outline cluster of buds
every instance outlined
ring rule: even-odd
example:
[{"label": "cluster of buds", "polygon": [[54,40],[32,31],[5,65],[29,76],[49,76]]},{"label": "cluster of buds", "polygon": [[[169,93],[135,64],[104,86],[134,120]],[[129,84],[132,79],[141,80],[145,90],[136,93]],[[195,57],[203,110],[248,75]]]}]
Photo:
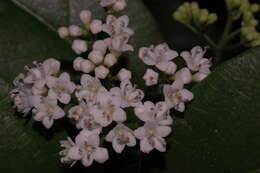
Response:
[{"label": "cluster of buds", "polygon": [[[89,73],[94,72],[96,77],[101,79],[105,79],[109,73],[109,68],[116,64],[120,55],[124,52],[129,51],[133,51],[133,48],[128,42],[130,38],[134,33],[132,29],[128,27],[129,22],[129,18],[125,15],[117,18],[112,15],[108,15],[105,22],[97,19],[91,19],[91,12],[86,10],[82,10],[80,14],[80,18],[85,27],[81,28],[80,26],[72,25],[68,27],[61,27],[57,30],[61,38],[68,38],[72,39],[72,48],[78,56],[74,61],[74,68],[76,71],[80,71],[84,73]],[[88,38],[94,38],[90,36],[92,35],[99,36],[100,33],[102,35],[102,39],[94,40]],[[107,36],[107,38],[103,38],[104,32]]]},{"label": "cluster of buds", "polygon": [[[78,133],[73,141],[69,136],[66,140],[60,141],[60,145],[64,148],[60,152],[61,162],[73,165],[77,162],[81,162],[84,166],[89,167],[95,161],[99,163],[103,163],[107,161],[109,157],[108,149],[103,146],[104,142],[112,143],[112,146],[115,152],[120,153],[127,147],[134,147],[139,143],[141,152],[148,153],[155,149],[161,152],[166,152],[167,143],[165,138],[170,135],[173,119],[169,112],[173,109],[182,113],[185,109],[185,104],[191,101],[194,97],[193,93],[184,87],[193,81],[199,82],[209,75],[211,63],[208,59],[204,58],[205,50],[198,46],[194,47],[191,51],[184,51],[180,55],[186,63],[186,67],[178,69],[178,67],[173,60],[179,56],[177,52],[173,50],[165,43],[154,46],[140,48],[139,53],[139,57],[143,62],[152,67],[145,72],[143,79],[144,79],[147,86],[156,85],[163,85],[163,100],[153,103],[148,97],[144,102],[145,92],[131,82],[132,72],[124,68],[111,74],[108,68],[112,66],[117,62],[117,58],[125,51],[133,50],[132,46],[128,44],[129,37],[134,34],[133,30],[127,27],[129,22],[128,16],[122,16],[118,18],[112,15],[108,15],[105,23],[99,20],[91,20],[91,12],[87,11],[82,11],[79,16],[84,25],[84,29],[75,25],[59,28],[58,33],[63,38],[73,39],[72,48],[79,56],[74,61],[73,66],[76,71],[81,72],[80,80],[80,84],[77,85],[71,82],[68,72],[60,73],[60,62],[54,59],[49,59],[41,63],[34,63],[35,67],[32,68],[26,67],[27,74],[20,74],[14,81],[15,89],[11,91],[11,97],[18,112],[25,114],[32,112],[36,121],[41,121],[47,129],[51,128],[55,119],[66,117],[73,120]],[[88,40],[89,34],[98,36],[102,32],[107,34],[109,38],[94,40]],[[110,81],[114,84],[106,86],[107,82],[104,80],[109,73],[113,79],[117,78],[118,82]],[[101,0],[100,4],[105,3],[113,2],[113,7],[116,3],[125,2],[117,0],[109,1]],[[132,109],[134,114],[128,115],[126,110]],[[160,77],[168,79],[158,82]],[[63,110],[66,104],[69,109],[68,111]],[[75,96],[76,100],[71,100],[72,96]]]},{"label": "cluster of buds", "polygon": [[197,2],[192,2],[190,3],[186,2],[183,4],[174,12],[173,17],[175,20],[181,23],[186,24],[193,25],[191,26],[201,27],[212,24],[216,22],[218,17],[217,16],[215,13],[208,13],[210,12],[206,9],[200,9],[200,8]]},{"label": "cluster of buds", "polygon": [[260,5],[256,4],[251,4],[247,3],[249,4],[247,10],[243,12],[242,24],[241,31],[241,35],[242,39],[246,40],[249,46],[255,47],[260,45],[260,33],[256,28],[258,24],[258,22],[254,16],[254,12],[255,13],[260,11]]},{"label": "cluster of buds", "polygon": [[108,12],[109,13],[113,13],[115,11],[117,12],[125,9],[127,5],[126,0],[98,0],[101,6],[106,8]]}]

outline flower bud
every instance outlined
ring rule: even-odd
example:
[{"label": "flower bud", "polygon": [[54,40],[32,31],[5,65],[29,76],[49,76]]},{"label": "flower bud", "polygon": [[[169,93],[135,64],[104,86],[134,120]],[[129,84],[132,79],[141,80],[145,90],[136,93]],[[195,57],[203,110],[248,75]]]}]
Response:
[{"label": "flower bud", "polygon": [[93,49],[99,51],[104,55],[106,52],[108,47],[105,41],[103,40],[99,40],[95,41],[93,45]]},{"label": "flower bud", "polygon": [[90,24],[92,15],[90,11],[88,10],[82,10],[80,13],[80,18],[83,24]]},{"label": "flower bud", "polygon": [[96,77],[101,79],[105,79],[109,73],[109,69],[108,69],[102,65],[101,65],[95,68],[95,75]]},{"label": "flower bud", "polygon": [[104,65],[107,65],[105,66],[110,67],[117,63],[117,59],[114,54],[110,54],[112,53],[108,54],[107,54],[104,59]]},{"label": "flower bud", "polygon": [[95,67],[93,63],[91,61],[87,60],[85,60],[85,59],[81,61],[81,66],[80,67],[82,72],[87,73],[89,73],[93,71]]},{"label": "flower bud", "polygon": [[80,40],[74,40],[72,44],[72,49],[78,54],[80,54],[87,51],[87,45],[86,41]]},{"label": "flower bud", "polygon": [[71,36],[76,37],[81,36],[81,28],[79,26],[75,25],[71,25],[71,27],[70,25],[68,29]]},{"label": "flower bud", "polygon": [[100,20],[93,20],[90,25],[90,31],[94,34],[96,34],[102,31],[102,21]]},{"label": "flower bud", "polygon": [[215,13],[211,13],[208,18],[208,24],[212,24],[216,22],[218,18],[216,14]]},{"label": "flower bud", "polygon": [[113,5],[113,9],[116,11],[120,11],[126,8],[127,5],[125,1],[118,1]]},{"label": "flower bud", "polygon": [[79,71],[81,71],[81,63],[84,59],[82,57],[78,57],[74,60],[73,65],[74,70]]},{"label": "flower bud", "polygon": [[145,74],[144,74],[143,78],[145,81],[146,86],[150,86],[155,85],[159,82],[158,81],[159,74],[151,69],[147,69]]},{"label": "flower bud", "polygon": [[254,13],[259,11],[260,10],[260,6],[257,4],[252,4],[250,8],[250,10]]},{"label": "flower bud", "polygon": [[65,38],[69,36],[69,31],[67,27],[61,27],[58,29],[58,33],[60,37],[61,38]]},{"label": "flower bud", "polygon": [[174,74],[175,73],[177,69],[177,65],[175,63],[171,62],[169,62],[165,71],[163,71],[167,74]]},{"label": "flower bud", "polygon": [[200,14],[200,18],[199,19],[200,23],[204,23],[208,20],[209,14],[209,13],[207,9],[202,9]]},{"label": "flower bud", "polygon": [[122,68],[117,75],[117,76],[120,81],[129,80],[133,77],[132,76],[131,71],[128,70],[124,68]]},{"label": "flower bud", "polygon": [[192,77],[193,81],[198,82],[202,81],[204,79],[208,76],[207,74],[199,72],[195,73]]},{"label": "flower bud", "polygon": [[187,84],[191,82],[192,78],[190,70],[187,68],[182,68],[182,69],[177,72],[176,71],[175,78],[176,80],[180,80],[185,84]]},{"label": "flower bud", "polygon": [[101,63],[102,63],[103,59],[103,56],[101,52],[99,51],[94,50],[90,52],[88,56],[88,60],[89,58],[93,63],[97,65]]}]

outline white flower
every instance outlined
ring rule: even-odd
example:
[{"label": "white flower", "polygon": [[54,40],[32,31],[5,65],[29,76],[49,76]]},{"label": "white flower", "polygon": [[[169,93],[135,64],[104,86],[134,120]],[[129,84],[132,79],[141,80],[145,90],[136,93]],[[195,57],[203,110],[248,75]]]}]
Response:
[{"label": "white flower", "polygon": [[60,78],[52,77],[54,76],[49,76],[46,80],[47,86],[49,87],[48,96],[53,99],[58,99],[61,103],[66,104],[68,104],[69,103],[71,99],[71,95],[74,91],[76,87],[74,83],[72,81],[71,83],[70,77],[68,73],[64,72],[58,77]]},{"label": "white flower", "polygon": [[144,47],[139,49],[139,57],[145,64],[150,65],[155,65],[158,69],[162,71],[166,71],[168,67],[169,62],[173,59],[178,56],[178,53],[175,51],[170,49],[166,43],[162,43],[164,44],[160,44],[155,47],[153,45],[148,48]]},{"label": "white flower", "polygon": [[117,56],[115,57],[119,57],[120,56],[122,52],[131,51],[135,50],[134,49],[132,45],[128,44],[129,36],[125,35],[121,34],[123,35],[114,36],[116,37],[106,39],[106,42],[111,53],[115,55]]},{"label": "white flower", "polygon": [[80,18],[83,24],[89,24],[91,21],[92,13],[88,10],[82,10],[80,13]]},{"label": "white flower", "polygon": [[127,36],[128,37],[132,36],[134,33],[134,31],[132,29],[128,28],[129,21],[129,17],[126,15],[120,16],[122,17],[116,18],[116,17],[112,15],[108,15],[106,19],[106,23],[102,25],[102,30],[108,34],[112,37],[114,37],[122,34]]},{"label": "white flower", "polygon": [[105,54],[107,50],[108,46],[104,40],[98,40],[94,42],[93,46],[93,50],[99,51],[103,54],[101,55],[105,55]]},{"label": "white flower", "polygon": [[76,37],[81,36],[81,28],[79,26],[75,25],[70,25],[68,29],[71,36]]},{"label": "white flower", "polygon": [[63,158],[63,160],[67,161],[68,159],[71,163],[74,159],[76,161],[81,160],[82,164],[87,167],[88,167],[92,164],[94,160],[98,162],[99,163],[103,163],[108,160],[108,152],[106,148],[99,147],[100,143],[100,139],[97,133],[91,132],[84,130],[83,130],[76,136],[74,144],[72,141],[66,142],[62,141],[62,146],[64,146],[65,150],[64,154],[67,154]]},{"label": "white flower", "polygon": [[105,79],[109,73],[109,69],[102,65],[101,65],[95,68],[95,75],[96,77],[101,79]]},{"label": "white flower", "polygon": [[147,69],[145,75],[144,73],[143,79],[144,79],[147,86],[149,86],[156,85],[158,82],[158,78],[159,74],[151,69]]},{"label": "white flower", "polygon": [[169,108],[173,108],[181,112],[183,112],[185,109],[185,103],[190,101],[194,98],[193,93],[192,93],[188,90],[183,88],[183,82],[179,80],[175,80],[172,85],[164,85],[163,91],[165,99],[166,102]]},{"label": "white flower", "polygon": [[192,77],[191,73],[189,69],[185,67],[186,68],[183,68],[176,72],[175,76],[175,80],[180,80],[185,84],[187,84],[191,82],[192,78]]},{"label": "white flower", "polygon": [[196,72],[198,71],[203,73],[207,75],[210,73],[209,67],[210,68],[212,64],[210,60],[205,58],[204,59],[205,52],[206,54],[206,49],[204,50],[199,46],[194,46],[196,47],[192,48],[191,52],[187,52],[187,51],[182,52],[181,55],[185,61],[187,65],[190,70]]},{"label": "white flower", "polygon": [[58,28],[58,33],[61,38],[65,38],[69,36],[69,31],[67,27],[62,27]]},{"label": "white flower", "polygon": [[90,25],[90,31],[94,34],[100,33],[102,30],[102,25],[103,25],[101,20],[92,20],[91,24]]},{"label": "white flower", "polygon": [[167,126],[160,125],[156,122],[149,121],[145,123],[144,126],[140,127],[134,131],[136,138],[140,139],[140,148],[142,152],[147,153],[148,153],[154,149],[154,148],[161,152],[165,152],[166,150],[166,142],[164,138],[165,137],[167,137],[171,132],[171,127]]},{"label": "white flower", "polygon": [[68,117],[76,120],[76,127],[79,129],[84,129],[90,131],[94,131],[98,133],[100,133],[102,130],[102,126],[95,121],[93,116],[89,111],[89,107],[86,103],[82,101],[79,105],[72,107],[69,111],[69,113]]},{"label": "white flower", "polygon": [[120,99],[117,98],[112,96],[113,95],[109,92],[99,92],[97,96],[97,104],[90,107],[90,113],[93,114],[94,118],[101,126],[105,127],[112,123],[112,121],[120,122],[124,122],[126,119],[126,114],[124,110],[120,108]]},{"label": "white flower", "polygon": [[132,74],[131,71],[128,70],[124,68],[123,68],[118,72],[117,77],[121,82],[125,80],[130,80],[132,78]]},{"label": "white flower", "polygon": [[88,48],[87,49],[87,45],[86,41],[80,40],[74,40],[72,44],[72,49],[76,52],[74,53],[80,54],[86,52]]},{"label": "white flower", "polygon": [[149,101],[147,101],[142,104],[140,104],[134,108],[135,115],[141,120],[145,122],[157,122],[157,124],[162,125],[171,125],[173,121],[170,115],[170,111],[166,103],[167,102],[157,102],[156,105],[153,103]]},{"label": "white flower", "polygon": [[111,7],[116,11],[120,11],[126,8],[127,5],[125,0],[101,0],[100,3],[100,4],[102,7],[106,7],[110,6]]},{"label": "white flower", "polygon": [[59,119],[63,117],[64,117],[65,113],[58,105],[57,102],[57,100],[47,97],[42,100],[42,102],[38,105],[36,105],[34,118],[34,120],[39,121],[41,121],[45,127],[49,129],[53,124],[54,122],[54,120]]},{"label": "white flower", "polygon": [[68,137],[67,140],[64,140],[60,141],[60,146],[64,148],[63,150],[59,152],[59,154],[61,157],[61,163],[71,164],[72,167],[76,162],[76,161],[81,159],[81,157],[76,154],[78,153],[74,154],[76,150],[72,150],[75,149],[75,143],[70,139],[72,138]]},{"label": "white flower", "polygon": [[93,71],[95,67],[95,66],[91,61],[83,59],[85,60],[81,61],[80,68],[81,71],[85,73],[89,73]]},{"label": "white flower", "polygon": [[130,107],[130,106],[134,107],[140,104],[142,99],[144,98],[144,94],[142,90],[138,89],[134,86],[132,84],[129,80],[125,80],[120,83],[120,88],[116,87],[110,89],[110,91],[114,97],[115,97],[120,100],[122,109],[123,108]]},{"label": "white flower", "polygon": [[115,55],[110,53],[106,55],[104,59],[104,65],[108,67],[110,67],[116,64],[117,63],[117,59]]},{"label": "white flower", "polygon": [[79,101],[81,101],[83,98],[88,104],[91,103],[96,103],[96,98],[98,93],[106,91],[106,90],[103,86],[98,78],[95,78],[87,74],[83,74],[85,75],[82,75],[80,83],[81,83],[81,87],[76,93],[76,95]]},{"label": "white flower", "polygon": [[123,124],[119,123],[121,124],[117,124],[107,135],[105,139],[109,142],[112,142],[112,145],[114,149],[117,153],[121,153],[125,147],[126,146],[132,147],[136,145],[136,140],[132,130]]},{"label": "white flower", "polygon": [[88,59],[92,61],[93,63],[97,65],[102,63],[104,58],[102,53],[100,51],[94,50],[90,52],[88,56]]}]

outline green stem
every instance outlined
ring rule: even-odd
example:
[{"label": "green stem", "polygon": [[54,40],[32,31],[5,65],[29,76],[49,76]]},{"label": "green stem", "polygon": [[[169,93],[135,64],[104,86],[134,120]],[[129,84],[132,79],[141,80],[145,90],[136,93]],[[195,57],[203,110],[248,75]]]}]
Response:
[{"label": "green stem", "polygon": [[218,47],[217,46],[217,44],[210,38],[211,37],[206,34],[198,31],[196,28],[189,24],[186,24],[186,25],[190,30],[196,34],[198,34],[202,36],[210,45],[211,46],[214,48]]},{"label": "green stem", "polygon": [[231,33],[226,37],[225,41],[228,41],[237,35],[241,33],[241,28],[240,28],[235,31]]}]

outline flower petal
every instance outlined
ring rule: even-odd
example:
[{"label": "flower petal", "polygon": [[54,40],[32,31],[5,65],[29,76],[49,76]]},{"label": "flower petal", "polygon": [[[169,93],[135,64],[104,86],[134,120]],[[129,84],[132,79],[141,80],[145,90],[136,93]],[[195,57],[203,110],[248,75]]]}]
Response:
[{"label": "flower petal", "polygon": [[98,147],[93,154],[94,159],[99,163],[103,163],[108,160],[109,157],[108,152],[106,148]]}]

